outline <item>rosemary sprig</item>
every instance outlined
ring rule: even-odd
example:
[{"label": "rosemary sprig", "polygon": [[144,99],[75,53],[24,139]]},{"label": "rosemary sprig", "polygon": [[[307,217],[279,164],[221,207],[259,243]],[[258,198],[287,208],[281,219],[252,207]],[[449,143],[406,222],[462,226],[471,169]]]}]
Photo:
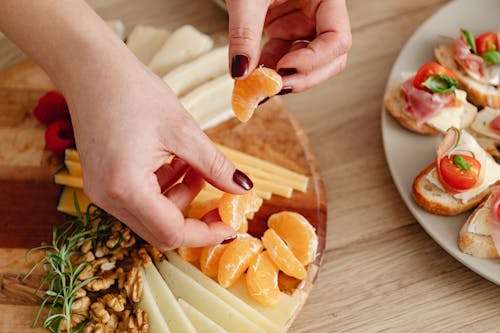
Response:
[{"label": "rosemary sprig", "polygon": [[86,317],[75,327],[71,328],[72,307],[75,300],[77,291],[98,277],[97,275],[81,281],[78,276],[88,267],[92,268],[92,263],[86,262],[75,264],[75,259],[81,254],[80,247],[85,241],[92,240],[94,247],[97,242],[103,241],[111,235],[111,225],[116,219],[98,207],[92,204],[88,206],[87,210],[82,214],[75,193],[74,200],[77,216],[69,219],[59,228],[54,226],[52,236],[52,243],[34,248],[26,252],[27,262],[32,252],[39,250],[45,250],[45,256],[33,266],[24,279],[31,275],[36,268],[41,266],[45,272],[45,276],[36,292],[45,287],[45,293],[39,310],[33,323],[33,327],[36,327],[44,308],[48,308],[47,316],[42,326],[50,332],[59,333],[64,330],[68,333],[81,331],[90,318]]}]

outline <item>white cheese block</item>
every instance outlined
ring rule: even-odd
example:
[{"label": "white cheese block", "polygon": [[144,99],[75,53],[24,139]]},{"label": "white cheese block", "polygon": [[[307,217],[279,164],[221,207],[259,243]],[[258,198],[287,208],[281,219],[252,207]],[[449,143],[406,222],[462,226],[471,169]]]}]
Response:
[{"label": "white cheese block", "polygon": [[467,231],[470,232],[483,235],[487,235],[487,236],[491,235],[491,231],[490,231],[488,215],[489,215],[489,206],[485,205],[476,212],[473,219],[469,223]]},{"label": "white cheese block", "polygon": [[483,76],[481,76],[476,72],[470,70],[464,67],[463,67],[465,71],[468,75],[479,83],[484,84],[495,86],[498,86],[500,83],[500,64],[496,64],[494,65],[487,65],[484,70]]},{"label": "white cheese block", "polygon": [[460,101],[460,105],[451,107],[446,107],[441,110],[438,114],[430,118],[426,121],[428,124],[444,133],[451,127],[454,127],[459,129],[463,128],[463,118],[465,111],[466,96],[466,92],[462,90],[456,89],[455,93],[456,99]]},{"label": "white cheese block", "polygon": [[119,20],[108,20],[106,22],[109,28],[122,40],[126,39],[125,38],[125,33],[126,29],[124,24],[123,21]]},{"label": "white cheese block", "polygon": [[170,33],[169,31],[151,26],[141,25],[136,25],[130,34],[127,39],[127,45],[129,48],[143,64],[148,64],[154,56],[166,41]]},{"label": "white cheese block", "polygon": [[[452,195],[457,199],[462,200],[462,202],[466,203],[470,200],[484,191],[491,185],[500,179],[500,165],[496,163],[494,159],[480,147],[476,140],[468,133],[462,129],[461,133],[461,137],[459,146],[461,150],[465,151],[472,152],[481,165],[481,172],[484,172],[484,178],[481,183],[468,190],[458,193]],[[427,180],[435,185],[443,191],[445,191],[437,176],[437,172],[435,168],[425,176]]]},{"label": "white cheese block", "polygon": [[[183,259],[174,251],[168,251],[166,254],[170,263],[189,276],[206,290],[208,291],[244,315],[254,323],[265,329],[268,332],[284,332],[283,325],[278,324],[278,322],[284,322],[275,317],[269,318],[259,312],[254,308],[250,306],[240,298],[221,286],[216,282],[207,276],[197,268]],[[248,294],[242,297],[249,298]],[[278,307],[282,304],[279,304],[275,307]]]},{"label": "white cheese block", "polygon": [[500,141],[500,134],[491,129],[489,125],[496,117],[500,116],[500,109],[494,109],[486,106],[483,110],[478,113],[471,126],[473,130],[474,130],[481,134]]},{"label": "white cheese block", "polygon": [[183,310],[193,324],[196,330],[201,333],[225,333],[229,331],[227,331],[213,321],[184,300],[180,298],[178,301]]},{"label": "white cheese block", "polygon": [[197,120],[197,122],[201,128],[202,129],[204,130],[210,128],[219,124],[233,117],[234,117],[234,113],[231,107],[227,109],[223,109],[212,112],[199,117]]},{"label": "white cheese block", "polygon": [[155,301],[150,287],[145,276],[145,271],[141,268],[140,270],[142,275],[143,291],[142,296],[140,301],[137,305],[138,308],[144,310],[148,315],[149,333],[169,333],[171,332],[169,328],[164,320],[159,308]]},{"label": "white cheese block", "polygon": [[198,87],[185,96],[181,98],[181,103],[191,114],[200,126],[222,113],[227,113],[227,110],[232,110],[231,101],[234,81],[227,73],[215,79],[207,82]]},{"label": "white cheese block", "polygon": [[167,260],[156,263],[157,267],[170,289],[176,297],[184,299],[212,320],[225,329],[230,332],[247,333],[252,333],[265,332],[265,330],[228,304],[224,302],[199,284],[189,276],[174,266]]},{"label": "white cheese block", "polygon": [[186,64],[180,66],[174,69],[162,78],[179,97],[190,91],[194,88],[205,82],[220,76],[228,71],[228,46],[224,46],[215,49]]},{"label": "white cheese block", "polygon": [[213,40],[208,36],[202,33],[190,25],[185,25],[173,32],[168,38],[160,49],[153,57],[148,66],[153,72],[162,77],[173,68],[198,57],[209,50],[213,47]]},{"label": "white cheese block", "polygon": [[172,332],[179,333],[191,333],[196,331],[193,325],[184,312],[173,294],[154,265],[145,269],[145,274],[147,282],[150,287],[155,301],[159,308],[163,318]]}]

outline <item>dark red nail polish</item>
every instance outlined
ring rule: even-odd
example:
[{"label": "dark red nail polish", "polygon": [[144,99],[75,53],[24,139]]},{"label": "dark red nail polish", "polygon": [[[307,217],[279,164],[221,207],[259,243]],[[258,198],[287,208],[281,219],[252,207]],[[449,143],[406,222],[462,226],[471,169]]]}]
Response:
[{"label": "dark red nail polish", "polygon": [[267,97],[265,98],[258,103],[258,105],[264,104],[266,102],[271,98],[269,97]]},{"label": "dark red nail polish", "polygon": [[234,235],[233,235],[225,239],[220,243],[222,244],[228,244],[232,242],[237,239],[237,234],[236,234]]},{"label": "dark red nail polish", "polygon": [[285,95],[291,93],[293,90],[293,88],[289,86],[284,86],[286,87],[283,87],[279,93],[276,94],[278,95]]},{"label": "dark red nail polish", "polygon": [[239,54],[240,55],[237,55],[233,56],[231,64],[231,74],[233,78],[236,78],[241,77],[247,74],[249,66],[249,60],[247,56]]},{"label": "dark red nail polish", "polygon": [[287,76],[292,75],[297,73],[297,69],[293,68],[282,68],[278,70],[278,74],[282,76]]},{"label": "dark red nail polish", "polygon": [[250,191],[253,187],[253,183],[249,177],[245,174],[239,170],[236,170],[233,175],[233,181],[237,184],[242,188],[248,191],[249,189]]}]

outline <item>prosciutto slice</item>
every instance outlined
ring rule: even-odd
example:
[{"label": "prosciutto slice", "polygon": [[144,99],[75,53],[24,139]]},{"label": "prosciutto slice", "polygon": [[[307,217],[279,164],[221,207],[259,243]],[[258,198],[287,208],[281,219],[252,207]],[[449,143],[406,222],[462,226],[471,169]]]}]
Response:
[{"label": "prosciutto slice", "polygon": [[473,72],[478,74],[479,76],[483,76],[486,67],[486,63],[483,58],[471,52],[469,45],[463,38],[455,38],[454,41],[455,56],[455,60],[459,63],[466,69]]},{"label": "prosciutto slice", "polygon": [[490,201],[491,199],[490,210],[488,216],[489,227],[494,244],[497,251],[500,255],[500,218],[498,212],[500,204],[500,186],[492,186],[492,191]]},{"label": "prosciutto slice", "polygon": [[437,93],[433,93],[415,88],[413,84],[413,77],[402,84],[402,88],[405,96],[406,106],[406,111],[413,116],[418,126],[420,126],[428,120],[436,115],[447,105],[453,101],[455,97],[454,93],[441,94]]}]

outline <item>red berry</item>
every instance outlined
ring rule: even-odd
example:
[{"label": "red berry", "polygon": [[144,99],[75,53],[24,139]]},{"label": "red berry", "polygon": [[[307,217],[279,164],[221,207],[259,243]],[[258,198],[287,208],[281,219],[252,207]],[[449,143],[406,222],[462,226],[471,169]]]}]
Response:
[{"label": "red berry", "polygon": [[74,145],[75,141],[72,127],[71,123],[67,120],[57,120],[50,124],[45,133],[45,140],[47,149],[59,155],[63,155],[66,149]]},{"label": "red berry", "polygon": [[33,112],[35,117],[43,124],[48,125],[57,120],[68,120],[70,119],[68,107],[65,99],[63,95],[56,91],[50,91],[43,95],[39,100]]}]

